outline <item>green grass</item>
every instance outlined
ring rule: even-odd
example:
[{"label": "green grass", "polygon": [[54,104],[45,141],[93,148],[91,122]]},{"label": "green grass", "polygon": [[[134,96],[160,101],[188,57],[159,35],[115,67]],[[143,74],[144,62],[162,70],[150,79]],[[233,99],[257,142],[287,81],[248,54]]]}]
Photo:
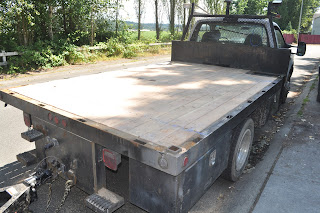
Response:
[{"label": "green grass", "polygon": [[[316,81],[315,80],[310,88],[310,90],[311,92],[314,88],[315,90],[316,85]],[[317,79],[319,76],[316,78]]]},{"label": "green grass", "polygon": [[[141,40],[142,42],[147,41],[156,41],[156,32],[154,31],[141,31]],[[138,32],[136,31],[132,32],[132,33],[130,37],[134,40],[136,40],[138,36]]]},{"label": "green grass", "polygon": [[[163,42],[170,42],[175,39],[178,39],[182,36],[181,35],[180,33],[174,36],[171,35],[170,32],[166,31],[161,31],[160,36],[160,38],[158,42],[156,39],[156,31],[141,31],[141,42],[146,43]],[[130,38],[134,40],[136,40],[138,36],[138,32],[137,31],[133,31],[135,32],[132,32]]]}]

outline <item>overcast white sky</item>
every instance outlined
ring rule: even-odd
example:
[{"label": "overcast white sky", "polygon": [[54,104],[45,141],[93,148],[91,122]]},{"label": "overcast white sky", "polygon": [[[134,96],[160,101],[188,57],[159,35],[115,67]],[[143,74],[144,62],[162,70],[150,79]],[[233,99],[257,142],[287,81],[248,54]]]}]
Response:
[{"label": "overcast white sky", "polygon": [[[123,0],[122,2],[124,6],[124,8],[120,13],[121,17],[126,21],[132,21],[137,22],[137,16],[134,2],[137,0]],[[145,3],[145,7],[143,12],[142,23],[155,23],[155,16],[154,1],[144,1]],[[168,11],[160,11],[163,10],[163,5],[159,5],[159,10],[160,8],[159,15],[159,19],[160,23],[169,23],[168,18]],[[198,5],[203,8],[205,8],[203,4],[201,3]],[[161,2],[163,1],[159,0],[159,4],[163,3]]]},{"label": "overcast white sky", "polygon": [[[124,0],[123,2],[124,8],[120,13],[120,14],[123,19],[124,20],[128,21],[132,21],[137,22],[137,16],[135,8],[134,0]],[[145,1],[145,6],[144,13],[142,19],[142,23],[155,23],[155,22],[154,1]],[[168,23],[167,19],[167,15],[164,13],[162,13],[160,18],[162,23]]]}]

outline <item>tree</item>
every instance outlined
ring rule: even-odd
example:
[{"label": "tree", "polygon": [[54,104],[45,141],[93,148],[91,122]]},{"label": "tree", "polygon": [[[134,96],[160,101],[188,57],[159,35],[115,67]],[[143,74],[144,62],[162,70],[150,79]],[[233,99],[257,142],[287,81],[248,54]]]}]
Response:
[{"label": "tree", "polygon": [[5,34],[11,34],[18,40],[20,45],[27,46],[32,38],[33,36],[34,21],[37,14],[37,12],[31,0],[12,0],[10,1],[2,1],[0,7],[2,22],[2,32],[8,32]]},{"label": "tree", "polygon": [[[280,13],[281,17],[280,19],[276,20],[275,20],[279,25],[282,29],[287,29],[290,23],[292,29],[297,30],[298,30],[299,24],[300,11],[302,2],[302,0],[283,0],[283,2],[278,11]],[[310,28],[312,23],[314,13],[315,13],[317,9],[320,5],[320,0],[304,0],[303,10],[302,13],[301,28],[301,32],[310,32]]]},{"label": "tree", "polygon": [[205,2],[204,2],[207,9],[210,14],[222,14],[224,6],[224,1],[222,0],[205,0]]},{"label": "tree", "polygon": [[205,0],[204,3],[206,7],[208,12],[211,14],[215,13],[214,12],[214,8],[213,4],[214,0]]},{"label": "tree", "polygon": [[135,0],[135,6],[137,15],[138,23],[138,40],[142,39],[141,38],[141,19],[143,12],[144,8],[144,4],[143,4],[142,0]]},{"label": "tree", "polygon": [[238,0],[234,2],[233,11],[232,13],[241,15],[242,13],[243,15],[248,4],[248,0]]},{"label": "tree", "polygon": [[118,0],[116,0],[116,4],[115,6],[116,12],[115,16],[116,14],[115,23],[116,36],[118,35],[119,21],[119,15],[120,5],[120,1]]},{"label": "tree", "polygon": [[155,22],[156,34],[156,38],[158,41],[160,37],[160,33],[159,20],[159,16],[158,14],[159,10],[158,8],[159,4],[158,0],[156,0],[154,1],[155,5]]},{"label": "tree", "polygon": [[175,17],[176,13],[175,15],[176,4],[176,0],[169,0],[170,5],[169,9],[170,7],[169,23],[169,28],[171,35],[174,35],[175,31]]},{"label": "tree", "polygon": [[[182,29],[184,30],[186,22],[186,17],[187,19],[186,14],[186,8],[183,8],[183,18]],[[183,3],[186,3],[186,0],[183,0]]]},{"label": "tree", "polygon": [[247,0],[247,5],[244,10],[244,14],[259,15],[265,15],[267,12],[266,8],[268,7],[268,4],[270,0]]}]

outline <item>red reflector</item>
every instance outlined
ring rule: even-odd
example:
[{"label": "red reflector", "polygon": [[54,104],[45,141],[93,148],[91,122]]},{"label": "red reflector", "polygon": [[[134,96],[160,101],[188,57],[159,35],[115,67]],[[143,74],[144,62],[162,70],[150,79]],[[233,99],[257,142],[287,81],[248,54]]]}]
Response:
[{"label": "red reflector", "polygon": [[23,116],[25,125],[29,127],[31,127],[32,124],[31,119],[31,115],[24,112],[23,111]]},{"label": "red reflector", "polygon": [[68,126],[67,125],[67,124],[66,120],[62,120],[61,122],[64,127]]},{"label": "red reflector", "polygon": [[188,164],[188,157],[185,157],[184,160],[184,165],[183,163],[184,167]]},{"label": "red reflector", "polygon": [[120,164],[121,160],[121,155],[113,151],[107,149],[103,149],[103,159],[105,166],[114,171],[116,171],[119,164]]},{"label": "red reflector", "polygon": [[54,119],[54,121],[57,125],[59,122],[59,121],[58,117],[55,116]]},{"label": "red reflector", "polygon": [[51,122],[53,119],[53,117],[51,113],[48,114],[48,118]]}]

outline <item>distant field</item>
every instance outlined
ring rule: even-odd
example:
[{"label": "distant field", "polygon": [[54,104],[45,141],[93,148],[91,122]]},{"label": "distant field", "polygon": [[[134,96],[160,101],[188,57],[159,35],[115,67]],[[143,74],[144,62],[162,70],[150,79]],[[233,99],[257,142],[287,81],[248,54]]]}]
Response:
[{"label": "distant field", "polygon": [[[141,31],[141,41],[144,42],[150,43],[155,42],[157,42],[156,37],[156,31]],[[168,42],[172,41],[173,37],[171,35],[168,31],[163,31],[160,33],[160,37],[159,41],[162,42]],[[137,39],[138,35],[138,33],[139,32],[136,31],[132,32],[131,37],[133,39]]]}]

